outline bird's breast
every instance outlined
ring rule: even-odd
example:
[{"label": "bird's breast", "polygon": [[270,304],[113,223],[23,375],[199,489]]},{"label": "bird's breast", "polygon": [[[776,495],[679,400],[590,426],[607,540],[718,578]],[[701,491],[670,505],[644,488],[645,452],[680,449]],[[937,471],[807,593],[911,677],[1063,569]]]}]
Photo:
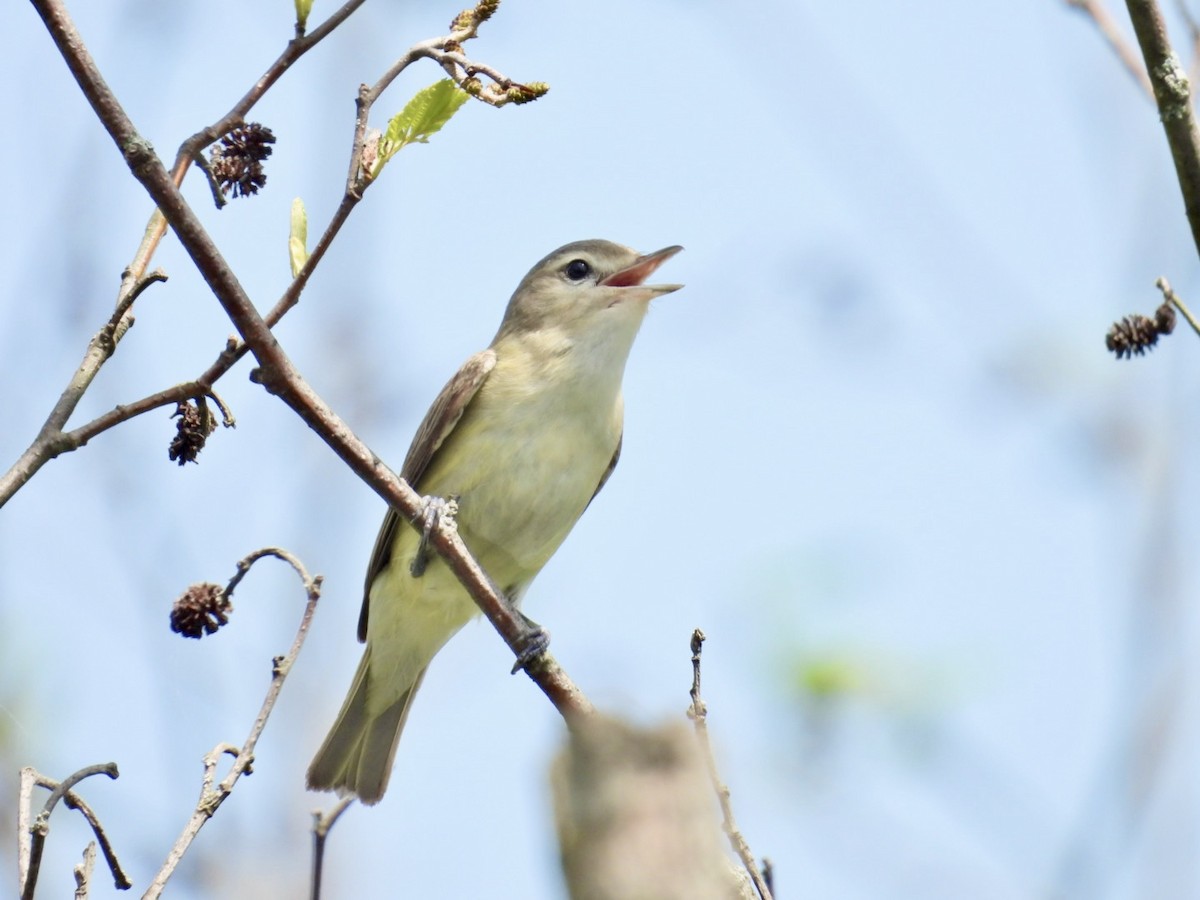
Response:
[{"label": "bird's breast", "polygon": [[619,386],[613,392],[560,382],[538,383],[511,377],[499,365],[473,402],[420,486],[422,493],[459,497],[458,527],[468,547],[502,589],[527,582],[537,573],[565,538],[590,501],[612,459],[621,435],[622,407]]}]

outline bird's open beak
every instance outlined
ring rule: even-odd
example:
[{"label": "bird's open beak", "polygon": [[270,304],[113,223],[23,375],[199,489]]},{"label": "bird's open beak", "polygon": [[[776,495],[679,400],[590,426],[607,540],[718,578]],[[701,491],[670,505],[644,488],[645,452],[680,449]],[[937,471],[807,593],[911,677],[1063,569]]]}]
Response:
[{"label": "bird's open beak", "polygon": [[603,279],[599,284],[611,287],[640,287],[652,296],[669,293],[680,289],[683,285],[676,284],[654,285],[644,285],[645,280],[657,270],[663,263],[683,249],[680,245],[674,245],[649,254],[642,255],[631,265]]}]

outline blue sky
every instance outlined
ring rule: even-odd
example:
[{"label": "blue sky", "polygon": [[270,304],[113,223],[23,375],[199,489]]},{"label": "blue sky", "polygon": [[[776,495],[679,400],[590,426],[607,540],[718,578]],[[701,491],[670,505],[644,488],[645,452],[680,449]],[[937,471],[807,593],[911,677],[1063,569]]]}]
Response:
[{"label": "blue sky", "polygon": [[[397,466],[426,406],[460,361],[489,342],[509,294],[531,263],[566,241],[600,236],[645,249],[684,244],[662,277],[688,285],[653,308],[627,367],[625,452],[614,479],[528,593],[525,609],[552,632],[554,653],[596,703],[646,723],[683,715],[691,628],[708,633],[705,683],[721,765],[750,845],[775,860],[782,895],[828,898],[1189,897],[1197,890],[1197,702],[1188,661],[1195,657],[1194,476],[1187,468],[1200,361],[1182,329],[1146,359],[1117,363],[1102,347],[1111,320],[1158,305],[1153,280],[1165,274],[1185,299],[1198,296],[1194,253],[1156,114],[1086,20],[1062,3],[541,3],[507,3],[468,50],[516,79],[550,82],[549,96],[522,109],[468,105],[429,146],[404,149],[359,207],[278,336],[305,376],[375,450]],[[327,580],[315,627],[260,746],[256,768],[198,840],[175,888],[179,896],[295,897],[306,885],[309,811],[324,801],[302,791],[303,770],[334,714],[359,656],[353,625],[381,505],[288,410],[248,381],[244,362],[220,384],[239,427],[215,434],[196,467],[168,463],[168,415],[145,416],[48,465],[0,514],[0,798],[11,808],[19,765],[58,775],[113,758],[122,778],[87,789],[140,888],[148,881],[195,803],[202,755],[220,741],[241,742],[301,612],[301,594],[282,566],[257,568],[236,594],[233,628],[186,644],[166,630],[168,604],[192,581],[228,579],[235,561],[260,545],[286,545]],[[559,720],[484,624],[467,627],[435,663],[414,709],[385,803],[349,813],[330,839],[331,896],[560,897],[544,770],[563,739]],[[0,39],[8,213],[0,225],[0,394],[4,466],[30,441],[110,306],[150,209],[29,8],[15,10]],[[373,80],[412,42],[443,32],[457,5],[370,3],[274,88],[252,115],[278,134],[264,193],[215,212],[194,175],[185,189],[253,299],[264,309],[286,288],[288,206],[302,196],[315,236],[341,197],[358,83]],[[239,98],[291,34],[291,3],[254,8],[217,0],[202,7],[74,3],[81,33],[136,124],[164,155]],[[201,372],[232,328],[170,238],[156,258],[172,278],[139,301],[137,323],[80,408],[77,421]],[[60,810],[45,875],[64,885],[85,833]],[[438,70],[413,67],[380,103],[377,128]],[[803,688],[804,674],[845,671],[845,688],[822,700]]]}]

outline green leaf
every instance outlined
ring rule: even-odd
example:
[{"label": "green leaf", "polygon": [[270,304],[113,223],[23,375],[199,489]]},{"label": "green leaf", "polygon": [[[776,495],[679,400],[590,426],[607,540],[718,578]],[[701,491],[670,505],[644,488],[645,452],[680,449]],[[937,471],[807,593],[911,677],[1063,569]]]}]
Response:
[{"label": "green leaf", "polygon": [[292,203],[290,219],[290,232],[288,246],[292,277],[295,278],[303,268],[309,256],[307,249],[307,218],[305,206],[300,198],[295,198]]},{"label": "green leaf", "polygon": [[301,31],[306,27],[306,23],[313,4],[313,0],[295,0],[295,5],[297,24]]},{"label": "green leaf", "polygon": [[865,680],[861,667],[846,658],[813,659],[800,667],[798,673],[801,688],[807,693],[819,699],[842,698],[855,692],[862,687]]},{"label": "green leaf", "polygon": [[459,89],[451,79],[444,79],[419,91],[407,104],[404,109],[390,120],[386,131],[380,141],[378,158],[372,170],[372,175],[376,176],[383,166],[401,149],[411,143],[427,143],[429,138],[440,130],[469,98],[469,94]]}]

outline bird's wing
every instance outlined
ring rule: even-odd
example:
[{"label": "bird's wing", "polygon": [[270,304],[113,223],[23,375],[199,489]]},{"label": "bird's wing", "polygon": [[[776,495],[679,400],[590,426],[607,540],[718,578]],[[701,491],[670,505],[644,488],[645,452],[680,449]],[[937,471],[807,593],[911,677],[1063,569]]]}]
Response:
[{"label": "bird's wing", "polygon": [[599,481],[592,496],[588,502],[588,506],[594,500],[604,486],[615,469],[619,460],[621,452],[623,440],[623,431],[618,440],[617,444],[612,457],[606,469],[601,476]]},{"label": "bird's wing", "polygon": [[[420,481],[445,439],[461,419],[466,409],[496,364],[496,354],[491,348],[471,356],[444,387],[430,408],[417,431],[404,462],[400,474],[414,490],[419,490]],[[389,508],[378,534],[366,575],[363,600],[358,627],[358,637],[361,642],[366,640],[370,588],[374,580],[390,561],[396,530],[402,523],[395,510]]]}]

